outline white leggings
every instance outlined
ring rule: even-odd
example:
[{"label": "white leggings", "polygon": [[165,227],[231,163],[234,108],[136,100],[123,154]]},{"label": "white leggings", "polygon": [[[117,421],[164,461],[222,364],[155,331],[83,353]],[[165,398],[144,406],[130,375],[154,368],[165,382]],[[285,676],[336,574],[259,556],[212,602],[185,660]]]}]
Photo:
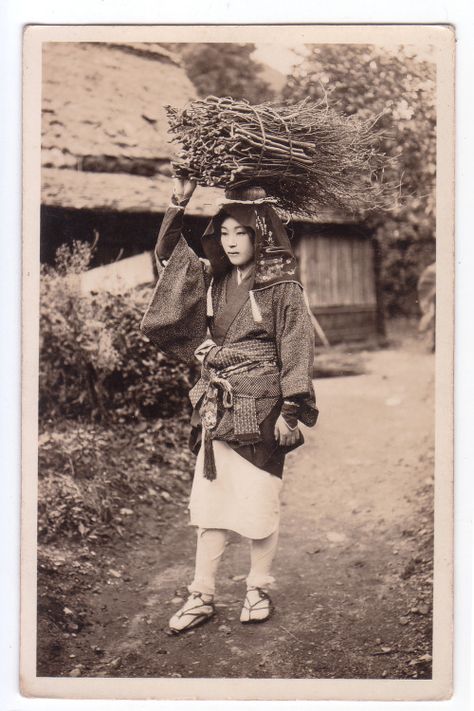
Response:
[{"label": "white leggings", "polygon": [[[218,566],[224,550],[229,532],[225,529],[203,528],[198,528],[194,579],[188,587],[189,592],[199,592],[214,595],[215,589],[215,578]],[[247,588],[256,587],[266,588],[275,580],[270,574],[271,567],[276,550],[278,539],[278,529],[264,539],[250,539],[250,554],[251,566],[249,574],[246,579]]]}]

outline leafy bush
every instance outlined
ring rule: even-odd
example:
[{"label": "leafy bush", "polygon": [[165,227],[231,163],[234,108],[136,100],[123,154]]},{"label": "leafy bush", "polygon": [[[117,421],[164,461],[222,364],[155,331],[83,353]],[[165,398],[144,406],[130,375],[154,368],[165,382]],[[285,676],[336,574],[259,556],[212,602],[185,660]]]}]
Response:
[{"label": "leafy bush", "polygon": [[204,97],[210,94],[218,96],[230,96],[235,99],[247,98],[251,103],[256,103],[273,98],[273,91],[266,79],[262,74],[263,66],[254,59],[255,44],[249,43],[196,43],[180,43],[167,45],[180,55],[185,72],[195,87],[199,96]]},{"label": "leafy bush", "polygon": [[124,527],[138,515],[137,506],[148,504],[156,507],[187,496],[193,469],[193,458],[187,446],[189,425],[186,418],[177,418],[171,427],[168,420],[143,421],[136,426],[129,424],[104,427],[96,424],[81,424],[69,421],[60,426],[44,428],[39,440],[38,533],[40,542],[49,542],[62,538],[91,540],[123,534]]},{"label": "leafy bush", "polygon": [[389,315],[414,315],[418,313],[416,285],[421,271],[435,259],[435,186],[436,164],[436,69],[428,53],[425,58],[401,45],[391,50],[373,45],[308,45],[308,55],[288,79],[284,92],[284,97],[296,101],[307,96],[317,100],[327,96],[330,105],[349,115],[354,115],[363,120],[381,115],[376,125],[385,131],[384,148],[387,155],[396,158],[397,169],[389,167],[385,174],[388,182],[401,180],[401,204],[389,213],[371,216],[367,223],[374,232],[381,246],[381,278],[385,309]]},{"label": "leafy bush", "polygon": [[131,421],[145,417],[169,417],[187,410],[189,386],[195,374],[188,367],[160,353],[140,330],[139,325],[151,292],[150,287],[114,294],[103,291],[86,295],[80,293],[79,274],[89,266],[92,255],[91,247],[87,243],[74,242],[71,248],[65,245],[58,250],[55,267],[43,266],[41,280],[39,404],[41,420],[68,417],[105,421]]}]

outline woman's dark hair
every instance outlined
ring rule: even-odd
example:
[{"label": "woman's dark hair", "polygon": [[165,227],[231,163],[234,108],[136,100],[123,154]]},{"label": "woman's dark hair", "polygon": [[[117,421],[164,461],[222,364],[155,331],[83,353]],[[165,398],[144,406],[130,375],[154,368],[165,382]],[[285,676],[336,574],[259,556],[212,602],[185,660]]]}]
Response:
[{"label": "woman's dark hair", "polygon": [[[221,237],[221,228],[224,221],[228,218],[236,219],[232,214],[222,211],[215,219],[217,229],[217,233],[219,240]],[[242,225],[249,233],[254,242],[256,237],[254,229],[248,225]]]}]

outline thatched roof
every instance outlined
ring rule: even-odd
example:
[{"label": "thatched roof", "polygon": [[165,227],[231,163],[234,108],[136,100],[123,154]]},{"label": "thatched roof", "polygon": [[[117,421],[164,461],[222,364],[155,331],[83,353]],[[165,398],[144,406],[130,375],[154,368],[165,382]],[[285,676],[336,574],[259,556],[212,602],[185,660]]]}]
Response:
[{"label": "thatched roof", "polygon": [[[106,211],[164,213],[171,195],[170,162],[177,148],[169,142],[168,125],[164,105],[181,106],[197,97],[196,92],[175,55],[158,43],[130,43],[126,44],[53,42],[43,44],[42,127],[42,202],[45,206]],[[223,190],[198,188],[187,210],[192,215],[207,217],[215,214],[217,202],[223,197]],[[351,220],[341,215],[328,213],[314,218],[313,222],[347,222]]]},{"label": "thatched roof", "polygon": [[[47,206],[77,209],[89,209],[101,211],[141,212],[163,214],[170,201],[172,187],[170,179],[159,175],[152,178],[131,175],[98,173],[68,170],[43,169],[42,182],[42,203]],[[216,214],[218,202],[224,198],[224,191],[219,189],[198,187],[185,211],[191,215],[208,217]],[[355,220],[349,216],[327,211],[317,215],[312,220],[305,218],[304,222],[323,223],[350,223]]]},{"label": "thatched roof", "polygon": [[[142,212],[163,214],[168,206],[172,192],[171,180],[159,175],[149,178],[135,175],[98,173],[71,170],[43,169],[42,180],[42,201],[43,205],[77,209],[89,209],[101,211]],[[222,190],[198,187],[186,211],[190,214],[208,216],[215,213],[216,202],[224,196]]]},{"label": "thatched roof", "polygon": [[146,170],[147,162],[151,161],[149,174],[154,172],[153,161],[168,163],[175,149],[169,142],[164,104],[182,105],[196,97],[194,88],[173,54],[157,43],[116,44],[96,43],[59,43],[45,43],[43,51],[42,124],[42,165],[55,168],[101,169],[131,172]]}]

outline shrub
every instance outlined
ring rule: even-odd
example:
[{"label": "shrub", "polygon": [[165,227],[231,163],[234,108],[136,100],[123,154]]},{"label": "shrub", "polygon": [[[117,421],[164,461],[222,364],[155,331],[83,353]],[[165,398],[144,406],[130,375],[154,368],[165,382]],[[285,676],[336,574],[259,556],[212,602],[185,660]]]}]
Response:
[{"label": "shrub", "polygon": [[124,527],[137,516],[139,505],[150,504],[158,509],[163,502],[178,501],[188,494],[189,484],[193,469],[193,458],[187,446],[189,424],[182,418],[174,420],[172,428],[168,420],[143,421],[137,426],[126,424],[104,427],[98,424],[68,422],[44,429],[39,439],[38,535],[41,542],[49,542],[65,537],[71,539],[106,537],[122,535]]},{"label": "shrub", "polygon": [[151,287],[126,291],[120,294],[113,294],[103,291],[86,295],[80,293],[78,275],[89,266],[92,254],[91,247],[85,243],[74,242],[71,248],[65,245],[58,250],[55,267],[43,266],[41,277],[39,400],[40,419],[69,417],[105,421],[131,421],[145,417],[169,417],[188,410],[188,395],[191,379],[197,375],[186,366],[160,353],[140,331],[139,325],[151,292]]},{"label": "shrub", "polygon": [[363,120],[381,115],[376,125],[387,133],[383,143],[387,156],[398,159],[392,168],[388,165],[385,177],[389,183],[401,181],[401,204],[389,213],[375,214],[366,219],[367,225],[374,233],[381,246],[381,278],[384,304],[387,315],[418,315],[416,283],[423,269],[435,259],[436,99],[436,68],[433,57],[427,52],[425,58],[410,47],[382,48],[376,45],[325,44],[321,45],[308,45],[306,58],[288,78],[283,97],[296,101],[308,96],[317,101],[327,95],[330,105],[349,115],[354,115]]}]

